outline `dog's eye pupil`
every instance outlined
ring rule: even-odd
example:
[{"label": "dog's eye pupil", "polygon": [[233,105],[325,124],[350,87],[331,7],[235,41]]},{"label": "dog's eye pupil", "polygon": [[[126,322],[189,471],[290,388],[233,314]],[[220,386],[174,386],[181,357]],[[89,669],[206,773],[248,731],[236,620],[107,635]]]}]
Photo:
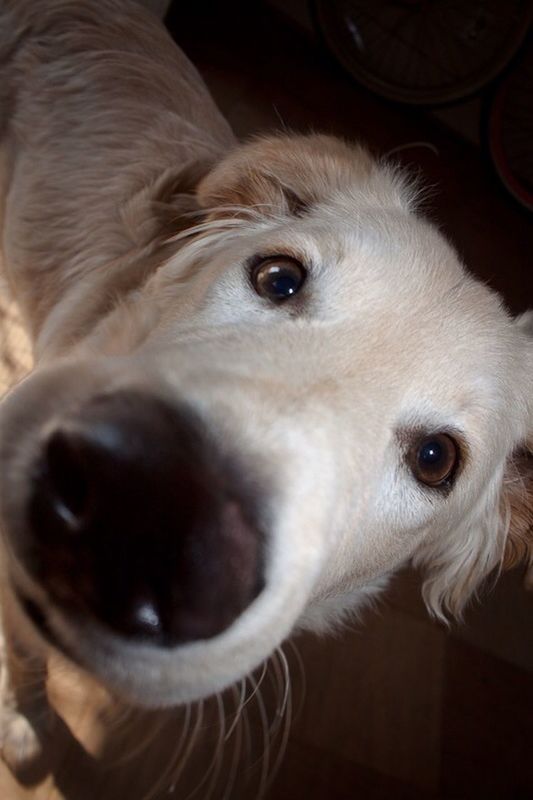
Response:
[{"label": "dog's eye pupil", "polygon": [[425,443],[421,448],[419,456],[420,463],[426,466],[431,467],[439,463],[443,457],[443,448],[440,442],[436,440]]},{"label": "dog's eye pupil", "polygon": [[412,470],[416,479],[427,486],[436,487],[449,484],[458,466],[459,452],[456,442],[449,434],[440,433],[431,436],[427,436],[417,442],[411,455]]},{"label": "dog's eye pupil", "polygon": [[298,290],[299,286],[298,278],[291,274],[286,274],[280,273],[273,278],[270,284],[271,291],[273,291],[276,295],[285,296],[290,296]]},{"label": "dog's eye pupil", "polygon": [[254,269],[252,273],[252,283],[255,290],[260,296],[275,302],[285,301],[299,292],[306,278],[306,269],[297,261],[288,257],[273,257],[261,261]]}]

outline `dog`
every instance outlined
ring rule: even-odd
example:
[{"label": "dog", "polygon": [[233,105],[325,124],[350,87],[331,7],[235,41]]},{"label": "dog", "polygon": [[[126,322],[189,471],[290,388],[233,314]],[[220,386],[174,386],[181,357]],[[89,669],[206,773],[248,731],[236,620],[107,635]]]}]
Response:
[{"label": "dog", "polygon": [[468,274],[450,243],[418,212],[417,187],[394,166],[373,158],[364,148],[326,135],[274,134],[239,145],[196,71],[155,18],[132,0],[0,0],[0,202],[2,268],[34,344],[35,368],[3,401],[0,419],[2,613],[7,652],[0,724],[4,759],[15,770],[39,755],[50,715],[29,700],[27,666],[45,682],[47,655],[57,650],[130,704],[154,708],[194,701],[229,686],[258,666],[294,630],[328,631],[353,614],[386,586],[389,575],[410,562],[423,569],[426,606],[438,620],[457,615],[489,574],[521,561],[532,562],[533,314],[512,318],[495,293]]}]

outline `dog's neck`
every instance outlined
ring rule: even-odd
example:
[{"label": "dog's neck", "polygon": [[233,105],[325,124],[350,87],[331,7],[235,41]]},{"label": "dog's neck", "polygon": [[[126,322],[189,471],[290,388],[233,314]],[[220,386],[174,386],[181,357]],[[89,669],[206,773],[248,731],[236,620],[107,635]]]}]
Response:
[{"label": "dog's neck", "polygon": [[197,221],[198,208],[194,192],[197,183],[212,166],[212,160],[207,156],[179,166],[172,166],[164,170],[153,180],[126,200],[119,211],[120,226],[117,230],[117,240],[121,238],[123,251],[116,257],[107,259],[106,254],[97,252],[85,260],[82,270],[77,272],[76,278],[63,285],[57,285],[47,298],[37,298],[31,314],[37,358],[53,358],[69,350],[84,338],[111,313],[118,303],[124,303],[131,294],[139,292],[152,275],[184,245],[181,241],[176,241],[174,237]]},{"label": "dog's neck", "polygon": [[[235,143],[230,129],[213,102],[201,78],[154,17],[135,4],[128,5],[126,15],[120,5],[110,4],[108,25],[101,26],[99,4],[84,3],[77,11],[62,4],[35,4],[30,0],[22,0],[0,14],[0,27],[12,33],[7,37],[0,111],[12,109],[1,145],[10,174],[0,174],[0,181],[10,204],[5,208],[3,254],[6,273],[39,354],[44,333],[49,341],[55,318],[61,317],[67,329],[86,329],[117,296],[138,286],[165,256],[162,239],[173,232],[165,208],[173,208],[178,230],[181,206],[174,198],[191,193],[191,184]],[[19,48],[15,46],[21,31],[30,31]],[[42,116],[43,99],[55,113]],[[16,101],[24,93],[24,104]]]}]

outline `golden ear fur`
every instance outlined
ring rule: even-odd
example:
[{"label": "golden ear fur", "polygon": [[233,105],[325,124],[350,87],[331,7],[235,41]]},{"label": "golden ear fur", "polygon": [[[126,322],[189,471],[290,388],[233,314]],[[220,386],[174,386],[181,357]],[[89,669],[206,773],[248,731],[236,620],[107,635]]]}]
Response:
[{"label": "golden ear fur", "polygon": [[167,242],[169,238],[192,226],[200,215],[196,193],[196,187],[212,166],[211,162],[201,160],[188,163],[184,166],[169,167],[134,193],[121,210],[123,223],[133,242],[140,247],[148,245],[158,247]]},{"label": "golden ear fur", "polygon": [[523,564],[526,569],[526,588],[533,590],[533,438],[512,460],[507,471],[502,499],[504,513],[507,517],[509,525],[503,563],[504,570]]},{"label": "golden ear fur", "polygon": [[526,368],[530,383],[526,393],[526,402],[529,408],[530,418],[530,433],[524,445],[511,459],[506,472],[502,497],[503,511],[508,521],[508,532],[503,563],[503,568],[511,568],[521,564],[526,567],[525,587],[533,591],[533,387],[533,310],[529,310],[516,318],[516,325],[525,335],[529,344]]},{"label": "golden ear fur", "polygon": [[219,164],[200,182],[197,195],[200,206],[218,215],[224,214],[224,207],[245,207],[266,215],[301,214],[308,206],[332,196],[335,192],[358,182],[364,182],[370,175],[375,165],[371,156],[359,146],[348,144],[334,137],[323,135],[294,136],[280,135],[258,139],[238,148]]}]

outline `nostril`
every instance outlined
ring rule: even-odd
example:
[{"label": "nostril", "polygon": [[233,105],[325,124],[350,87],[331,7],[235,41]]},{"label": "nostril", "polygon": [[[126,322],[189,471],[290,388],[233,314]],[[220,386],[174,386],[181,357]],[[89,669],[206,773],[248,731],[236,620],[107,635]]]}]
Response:
[{"label": "nostril", "polygon": [[49,496],[53,511],[69,531],[77,532],[86,524],[89,513],[91,489],[90,480],[80,444],[75,435],[63,430],[58,430],[53,433],[47,443],[45,453],[45,459]]}]

